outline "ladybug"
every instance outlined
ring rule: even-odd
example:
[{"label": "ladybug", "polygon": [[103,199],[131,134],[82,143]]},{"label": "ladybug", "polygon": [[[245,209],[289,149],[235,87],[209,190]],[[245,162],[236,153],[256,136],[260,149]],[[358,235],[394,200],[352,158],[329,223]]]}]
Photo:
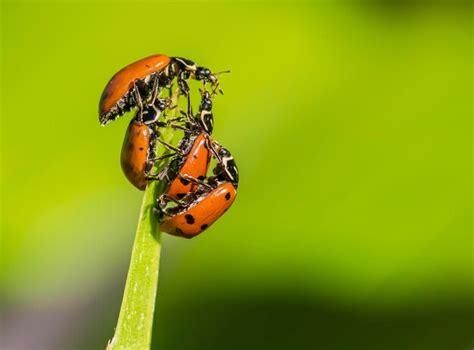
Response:
[{"label": "ladybug", "polygon": [[[220,87],[218,79],[218,75],[222,73],[227,73],[230,71],[225,71],[214,74],[207,67],[198,66],[192,61],[188,59],[180,57],[173,57],[170,66],[170,71],[173,72],[172,75],[178,75],[178,85],[182,93],[189,98],[189,87],[185,81],[191,78],[199,81],[203,81],[204,84],[209,83],[216,88],[213,90],[217,90],[221,93],[224,93]],[[189,102],[187,106],[190,106]]]},{"label": "ladybug", "polygon": [[151,94],[157,96],[163,87],[170,87],[174,78],[177,76],[178,86],[182,94],[186,96],[188,100],[188,111],[191,111],[191,107],[189,89],[186,80],[190,78],[201,81],[205,84],[210,83],[221,91],[217,77],[217,74],[213,74],[208,68],[198,66],[192,61],[184,58],[176,57],[171,57],[161,54],[157,54],[142,59],[128,65],[115,74],[107,84],[101,96],[99,103],[99,118],[101,125],[104,125],[136,107],[142,109],[141,99],[147,100]]},{"label": "ladybug", "polygon": [[212,110],[213,105],[212,102],[212,96],[210,92],[204,90],[200,90],[201,94],[201,99],[199,107],[199,113],[192,117],[191,118],[192,114],[189,114],[183,111],[181,111],[182,116],[178,118],[179,121],[183,121],[183,116],[186,120],[184,127],[179,125],[171,124],[172,127],[178,128],[183,130],[187,134],[198,134],[204,132],[211,136],[214,126],[214,122]]},{"label": "ladybug", "polygon": [[175,207],[177,208],[171,216],[164,219],[160,225],[160,231],[168,233],[172,235],[188,238],[192,238],[200,234],[221,217],[234,202],[236,195],[236,188],[229,182],[225,182],[209,192],[197,191],[194,194],[193,201],[186,205]]},{"label": "ladybug", "polygon": [[142,59],[128,65],[116,73],[107,84],[101,96],[99,103],[99,119],[101,124],[104,125],[131,110],[137,103],[137,95],[141,94],[145,96],[149,95],[151,91],[151,86],[158,90],[160,78],[163,82],[165,76],[164,69],[170,65],[171,58],[165,55],[157,54]]},{"label": "ladybug", "polygon": [[147,183],[147,178],[145,174],[150,170],[151,166],[148,160],[153,155],[151,155],[153,147],[150,147],[150,143],[152,135],[152,130],[145,124],[133,118],[127,129],[122,147],[121,156],[121,166],[124,173],[128,180],[136,187],[140,190],[145,190]]},{"label": "ladybug", "polygon": [[213,170],[214,175],[208,178],[204,181],[187,176],[182,175],[187,180],[194,183],[198,186],[196,190],[187,194],[179,201],[170,200],[177,203],[178,205],[167,209],[170,199],[166,194],[160,197],[158,203],[159,207],[156,211],[161,222],[160,227],[160,231],[186,238],[192,238],[200,234],[210,226],[222,216],[234,202],[237,193],[238,181],[238,170],[235,161],[229,151],[214,141],[212,145],[213,152],[218,161],[217,165]]},{"label": "ladybug", "polygon": [[156,178],[162,180],[166,177],[168,183],[167,196],[171,199],[182,199],[187,193],[191,192],[195,189],[196,185],[187,180],[184,176],[189,176],[203,181],[207,173],[211,158],[210,148],[211,143],[210,134],[213,129],[213,125],[212,102],[210,93],[206,91],[201,91],[202,96],[199,113],[183,127],[172,123],[170,127],[180,128],[185,131],[185,136],[178,145],[178,149],[180,150],[169,164]]},{"label": "ladybug", "polygon": [[142,190],[146,189],[147,181],[150,177],[150,172],[156,161],[172,156],[173,154],[166,155],[158,158],[155,157],[156,141],[160,141],[167,149],[169,146],[158,138],[159,134],[158,127],[164,123],[158,121],[162,111],[170,105],[170,99],[156,99],[154,103],[146,107],[142,113],[137,113],[136,117],[132,119],[127,129],[123,143],[121,153],[121,166],[124,173],[128,180],[138,189]]},{"label": "ladybug", "polygon": [[[213,127],[212,102],[210,93],[201,91],[202,97],[200,105],[200,111],[190,128],[183,128],[187,134],[176,148],[159,139],[159,133],[158,128],[170,126],[176,128],[181,126],[158,121],[162,112],[171,105],[171,99],[158,99],[146,106],[142,112],[138,112],[136,118],[132,120],[126,132],[121,154],[121,167],[128,180],[136,187],[141,190],[145,190],[148,180],[153,179],[162,180],[166,176],[169,183],[168,195],[174,199],[179,199],[194,189],[195,185],[176,175],[185,174],[200,179],[204,179],[210,162],[209,144],[210,140],[207,132],[212,132]],[[168,166],[163,171],[156,175],[150,173],[154,165],[157,161],[171,156],[175,156]],[[160,142],[165,147],[175,152],[158,158],[155,157],[156,142]],[[199,133],[200,129],[205,132]]]},{"label": "ladybug", "polygon": [[182,153],[176,155],[165,170],[169,184],[166,193],[169,198],[176,199],[182,199],[188,193],[193,191],[197,185],[186,179],[186,175],[199,180],[204,180],[207,173],[211,158],[209,147],[209,137],[205,132],[195,136],[184,137],[178,146]]}]

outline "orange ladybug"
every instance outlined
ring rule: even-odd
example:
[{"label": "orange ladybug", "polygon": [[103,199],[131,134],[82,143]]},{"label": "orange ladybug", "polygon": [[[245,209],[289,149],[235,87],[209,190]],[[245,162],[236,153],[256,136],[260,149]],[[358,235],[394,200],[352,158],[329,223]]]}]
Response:
[{"label": "orange ladybug", "polygon": [[158,89],[160,85],[160,80],[163,82],[166,75],[163,71],[171,63],[171,58],[162,54],[157,54],[142,59],[128,65],[116,73],[107,84],[101,96],[99,103],[99,119],[101,124],[104,125],[129,111],[139,103],[137,96],[141,94],[146,96],[151,93],[152,86]]},{"label": "orange ladybug", "polygon": [[[180,200],[175,200],[166,194],[160,197],[158,202],[159,206],[157,210],[158,217],[162,220],[160,226],[160,230],[169,234],[179,236],[186,238],[191,238],[197,236],[209,227],[223,215],[233,203],[236,197],[239,178],[238,171],[235,161],[229,151],[216,142],[212,142],[212,152],[218,163],[213,170],[214,175],[204,180],[196,179],[180,173],[179,177],[184,179],[197,185],[197,190],[188,193]],[[175,202],[176,206],[169,208],[168,203]]]},{"label": "orange ladybug", "polygon": [[167,176],[171,173],[174,173],[167,189],[167,196],[174,199],[182,199],[187,193],[191,192],[196,188],[196,184],[192,183],[181,175],[189,176],[203,181],[207,173],[209,164],[211,159],[211,155],[209,149],[209,138],[207,134],[203,133],[202,134],[183,139],[178,148],[181,149],[186,156],[179,155],[172,160],[170,164]]},{"label": "orange ladybug", "polygon": [[220,91],[217,75],[212,73],[208,68],[197,66],[193,61],[179,57],[169,57],[163,54],[155,54],[132,63],[117,72],[110,80],[104,89],[99,102],[99,119],[102,126],[114,120],[125,113],[136,107],[141,111],[143,107],[142,100],[147,100],[151,95],[157,96],[163,87],[170,87],[174,78],[177,78],[178,87],[183,95],[187,96],[188,100],[188,111],[191,110],[189,87],[186,80],[191,78],[202,82],[211,84]]},{"label": "orange ladybug", "polygon": [[124,173],[128,180],[136,187],[140,190],[145,190],[147,183],[147,179],[146,174],[149,169],[148,161],[150,150],[151,150],[150,143],[152,131],[147,125],[134,119],[130,123],[126,132],[124,141],[122,146],[121,157],[121,166]]},{"label": "orange ladybug", "polygon": [[194,200],[189,204],[181,207],[172,215],[164,220],[160,225],[160,231],[186,238],[192,238],[204,231],[222,216],[234,202],[236,195],[236,188],[229,182],[225,182],[209,192],[202,193],[198,192]]},{"label": "orange ladybug", "polygon": [[[138,114],[130,123],[126,131],[122,147],[120,160],[122,169],[126,177],[134,186],[140,190],[145,190],[148,179],[151,178],[150,172],[155,162],[166,157],[172,156],[173,154],[166,155],[158,158],[155,157],[156,141],[160,141],[158,127],[163,125],[158,120],[162,111],[169,105],[170,101],[166,100],[157,99],[153,105],[149,105],[143,112]],[[164,144],[166,148],[169,145]]]}]

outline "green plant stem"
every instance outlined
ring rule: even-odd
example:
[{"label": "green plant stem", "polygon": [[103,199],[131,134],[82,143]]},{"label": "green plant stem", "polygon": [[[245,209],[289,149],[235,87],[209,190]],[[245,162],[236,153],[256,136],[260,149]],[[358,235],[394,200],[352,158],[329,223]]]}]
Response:
[{"label": "green plant stem", "polygon": [[133,349],[140,350],[150,349],[153,319],[157,288],[161,247],[161,238],[158,229],[158,223],[153,212],[156,195],[160,193],[160,184],[154,181],[149,183],[144,194],[136,235],[121,308],[117,325],[114,336],[107,346],[107,350],[124,350]]},{"label": "green plant stem", "polygon": [[[161,249],[161,235],[159,231],[159,224],[154,213],[156,199],[163,193],[165,186],[163,182],[150,181],[144,193],[128,274],[120,312],[114,336],[109,342],[106,350],[149,350],[151,345],[152,329],[159,273],[159,268]],[[170,142],[173,137],[173,133],[169,128],[159,136],[164,140]],[[172,97],[173,102],[177,103],[178,95],[177,90]],[[178,113],[177,107],[174,115]]]}]

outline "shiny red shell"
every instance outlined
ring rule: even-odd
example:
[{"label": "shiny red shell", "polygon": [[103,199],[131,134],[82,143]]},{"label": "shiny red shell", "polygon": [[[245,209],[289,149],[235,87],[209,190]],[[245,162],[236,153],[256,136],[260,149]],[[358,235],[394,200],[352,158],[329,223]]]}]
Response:
[{"label": "shiny red shell", "polygon": [[202,196],[192,203],[184,210],[175,215],[165,218],[160,225],[160,231],[186,238],[191,238],[201,233],[221,217],[227,209],[231,206],[235,199],[236,195],[236,190],[231,183],[225,182],[210,192]]},{"label": "shiny red shell", "polygon": [[[180,174],[190,176],[197,179],[202,179],[206,176],[210,162],[211,156],[208,147],[208,136],[204,133],[197,136],[189,153],[188,154],[184,163],[179,171]],[[187,193],[192,191],[196,188],[196,184],[191,183],[182,179],[178,176],[172,180],[166,192],[167,196],[177,199],[183,198]]]},{"label": "shiny red shell", "polygon": [[163,70],[170,62],[170,57],[161,54],[157,54],[142,59],[130,64],[119,71],[113,76],[106,86],[102,94],[99,104],[99,114],[102,115],[110,111],[130,90],[136,80],[143,79],[152,74]]},{"label": "shiny red shell", "polygon": [[124,173],[128,180],[136,187],[141,190],[145,190],[147,183],[147,179],[145,173],[147,163],[149,147],[151,135],[151,131],[148,126],[135,120],[132,120],[126,132],[122,147],[121,156],[121,166]]}]

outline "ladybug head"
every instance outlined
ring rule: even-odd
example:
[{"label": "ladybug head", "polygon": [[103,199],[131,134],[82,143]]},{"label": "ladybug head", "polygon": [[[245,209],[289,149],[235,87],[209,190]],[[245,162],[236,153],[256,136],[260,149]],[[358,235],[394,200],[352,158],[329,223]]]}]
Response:
[{"label": "ladybug head", "polygon": [[212,108],[212,103],[211,94],[207,91],[205,91],[201,90],[201,96],[200,108],[199,106],[200,111],[207,110],[205,111],[210,111]]},{"label": "ladybug head", "polygon": [[201,81],[214,83],[217,79],[208,68],[204,67],[197,67],[195,73],[195,79]]}]

